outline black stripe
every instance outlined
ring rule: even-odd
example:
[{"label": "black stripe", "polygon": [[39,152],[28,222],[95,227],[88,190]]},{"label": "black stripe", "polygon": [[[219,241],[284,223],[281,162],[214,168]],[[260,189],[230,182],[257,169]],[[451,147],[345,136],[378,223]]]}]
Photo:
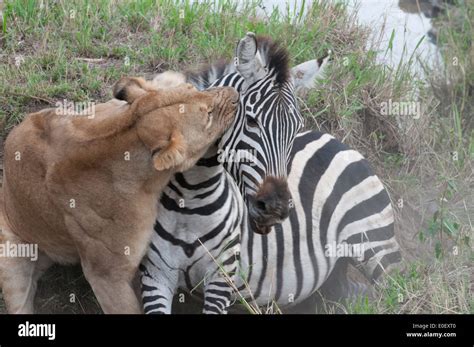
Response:
[{"label": "black stripe", "polygon": [[380,245],[380,246],[368,248],[369,249],[365,250],[363,257],[364,260],[369,260],[367,259],[371,258],[377,253],[382,250],[386,248],[386,246],[384,245]]},{"label": "black stripe", "polygon": [[222,262],[221,266],[226,266],[232,264],[236,262],[236,258],[235,255],[231,255],[229,258]]},{"label": "black stripe", "polygon": [[[262,270],[260,274],[258,284],[254,294],[255,297],[259,297],[261,293],[264,280],[266,276],[266,273],[268,261],[268,235],[259,235],[257,236],[261,237],[262,247],[261,258]],[[252,264],[250,264],[250,268],[252,268]]]},{"label": "black stripe", "polygon": [[182,173],[178,173],[176,174],[175,174],[174,178],[179,185],[183,188],[196,191],[204,188],[208,188],[215,184],[217,182],[218,182],[221,176],[220,174],[213,177],[203,182],[199,182],[198,184],[191,184],[187,182],[183,174]]},{"label": "black stripe", "polygon": [[[177,212],[181,214],[188,215],[194,214],[196,215],[207,216],[211,215],[220,209],[224,204],[228,197],[229,193],[229,185],[225,185],[222,194],[213,203],[205,205],[201,207],[191,208],[184,207],[180,207],[178,203],[174,199],[170,198],[167,194],[163,193],[160,201],[164,208],[171,211]],[[220,179],[220,174],[210,179],[215,181],[214,184]],[[198,190],[203,188],[195,188]],[[217,178],[217,180],[213,179]]]},{"label": "black stripe", "polygon": [[205,301],[208,303],[214,304],[216,306],[222,309],[226,307],[227,303],[228,302],[224,299],[219,297],[214,297],[206,296]]},{"label": "black stripe", "polygon": [[152,310],[164,308],[167,307],[164,304],[160,303],[152,305],[151,305],[144,307],[145,313],[147,313]]},{"label": "black stripe", "polygon": [[[308,251],[315,276],[312,291],[316,290],[319,274],[319,269],[314,247],[313,236],[313,206],[314,200],[318,198],[314,196],[318,183],[332,161],[335,155],[345,148],[341,143],[334,139],[331,139],[312,156],[307,162],[303,171],[301,179],[298,187],[302,205],[304,210],[304,215],[306,222],[306,234],[308,249]],[[328,274],[321,274],[322,278]],[[323,237],[321,233],[319,237]]]},{"label": "black stripe", "polygon": [[224,246],[226,247],[222,249],[223,246],[222,246],[225,241],[228,241],[229,236],[230,237],[232,230],[228,230],[230,231],[219,241],[220,242],[209,251],[213,252],[212,251],[223,249],[222,250],[223,253],[225,250],[230,248],[238,244],[240,241],[238,237],[236,237],[229,242],[229,243]]},{"label": "black stripe", "polygon": [[[161,260],[169,269],[176,270],[176,269],[170,266],[165,260],[153,242],[151,242],[149,246],[151,250],[152,250],[158,255]],[[147,261],[148,261],[154,265],[152,266],[158,267],[151,261],[150,257],[147,257]],[[156,224],[160,222],[156,221],[155,224],[155,231],[156,229]]]},{"label": "black stripe", "polygon": [[[169,242],[175,246],[180,246],[183,250],[187,257],[192,257],[197,248],[201,245],[201,241],[204,245],[208,241],[219,235],[224,228],[228,218],[233,211],[229,209],[224,219],[213,229],[208,233],[199,238],[192,243],[189,243],[177,238],[171,233],[165,230],[158,220],[156,222],[154,228],[155,232],[163,239]],[[154,247],[153,242],[150,246]]]},{"label": "black stripe", "polygon": [[293,159],[294,159],[297,153],[303,150],[306,146],[308,144],[319,139],[325,133],[323,133],[316,131],[306,133],[297,135],[295,139],[292,147],[290,159],[288,165],[289,168],[291,168]]},{"label": "black stripe", "polygon": [[139,269],[144,275],[148,275],[148,271],[146,267],[143,263],[140,263],[139,265]]},{"label": "black stripe", "polygon": [[[227,299],[230,298],[232,292],[228,291],[213,289],[206,289],[206,293],[211,294],[212,294],[227,298]],[[213,285],[215,283],[210,283],[210,285]]]},{"label": "black stripe", "polygon": [[197,163],[195,164],[196,166],[209,167],[215,167],[220,165],[220,163],[218,160],[218,155],[213,155],[212,157],[204,158],[199,159]]},{"label": "black stripe", "polygon": [[[277,99],[278,95],[278,94],[272,91],[268,96],[268,88],[273,84],[272,81],[268,81],[268,83],[260,87],[262,88],[262,89],[258,91],[259,94],[260,92],[260,97],[258,101],[256,102],[252,102],[254,110],[258,109],[258,108],[262,107],[263,113],[272,108],[268,107]],[[253,94],[257,94],[257,91],[256,92]]]},{"label": "black stripe", "polygon": [[171,182],[169,182],[167,187],[169,188],[177,194],[178,196],[183,197],[183,195],[181,191]]},{"label": "black stripe", "polygon": [[205,304],[203,308],[208,311],[210,311],[216,313],[220,313],[220,310],[218,308],[211,306]]},{"label": "black stripe", "polygon": [[[230,74],[221,80],[219,84],[222,86],[230,86],[233,78],[236,74],[237,73],[233,73],[231,74]],[[236,81],[237,80],[234,80],[234,84]]]},{"label": "black stripe", "polygon": [[199,199],[203,200],[207,198],[212,195],[216,191],[218,187],[215,188],[210,190],[206,192],[199,194],[194,197],[194,199]]},{"label": "black stripe", "polygon": [[152,296],[146,296],[142,298],[142,303],[144,304],[155,301],[156,300],[163,299],[167,300],[166,299],[164,296],[160,295],[156,295]]},{"label": "black stripe", "polygon": [[370,198],[361,202],[346,212],[344,216],[341,220],[338,226],[337,231],[337,235],[339,235],[340,231],[347,225],[358,220],[363,219],[369,216],[379,213],[384,209],[390,204],[390,200],[388,195],[384,188],[377,194],[376,194]]},{"label": "black stripe", "polygon": [[142,284],[141,287],[142,291],[152,291],[157,290],[157,287],[150,286]]},{"label": "black stripe", "polygon": [[323,206],[319,225],[322,245],[326,245],[327,239],[328,226],[333,213],[341,199],[342,195],[361,182],[368,177],[373,175],[365,159],[352,163],[347,166],[340,175],[335,182],[334,187],[331,193],[328,197]]},{"label": "black stripe", "polygon": [[[251,277],[253,273],[253,245],[254,233],[251,227],[249,219],[247,215],[246,216],[246,228],[244,229],[247,234],[248,239],[247,244],[247,248],[248,264],[249,266],[248,271],[247,282],[250,283],[252,277]],[[247,206],[244,207],[247,208]]]},{"label": "black stripe", "polygon": [[295,301],[301,293],[303,286],[303,275],[300,245],[300,233],[298,217],[295,208],[290,210],[289,218],[292,232],[292,246],[294,269],[295,267],[296,281],[297,281],[296,286]]},{"label": "black stripe", "polygon": [[[195,260],[188,266],[186,268],[184,271],[184,277],[186,286],[189,291],[193,290],[194,286],[192,282],[191,283],[190,272],[193,266],[201,260],[204,256],[201,256],[201,257]],[[207,257],[207,254],[206,255]]]},{"label": "black stripe", "polygon": [[240,235],[236,235],[225,247],[224,250],[226,250],[231,248],[239,244],[240,242]]},{"label": "black stripe", "polygon": [[[244,178],[248,179],[251,182],[257,187],[259,186],[259,182],[258,182],[257,178],[248,173],[248,172],[245,171],[241,173],[241,182],[244,182]],[[259,170],[255,168],[255,172],[256,171],[258,175],[258,172]]]},{"label": "black stripe", "polygon": [[349,244],[355,244],[367,242],[381,241],[391,239],[394,235],[394,223],[389,224],[389,225],[382,227],[370,230],[365,232],[362,229],[360,232],[350,236],[346,241]]},{"label": "black stripe", "polygon": [[282,290],[283,284],[283,267],[285,254],[284,239],[283,229],[280,223],[274,227],[274,231],[276,238],[277,251],[276,256],[277,260],[276,279],[276,287],[275,300],[278,302],[280,298]]},{"label": "black stripe", "polygon": [[212,282],[212,285],[215,286],[225,288],[223,287],[228,288],[229,288],[229,285],[227,283],[223,282]]}]

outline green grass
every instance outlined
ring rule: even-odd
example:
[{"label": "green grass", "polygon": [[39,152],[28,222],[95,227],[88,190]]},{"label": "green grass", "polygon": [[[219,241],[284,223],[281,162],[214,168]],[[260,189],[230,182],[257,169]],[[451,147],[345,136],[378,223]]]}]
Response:
[{"label": "green grass", "polygon": [[[236,43],[248,31],[269,35],[289,49],[292,65],[320,57],[331,49],[334,61],[322,88],[310,91],[300,99],[301,110],[307,121],[307,128],[318,128],[329,132],[366,155],[388,188],[396,210],[397,233],[404,252],[407,272],[389,277],[378,286],[374,301],[362,298],[348,305],[347,313],[430,313],[473,312],[473,259],[472,252],[474,199],[472,195],[474,147],[473,116],[474,65],[473,30],[474,6],[472,2],[459,0],[434,21],[445,66],[426,67],[426,80],[413,72],[416,52],[408,52],[409,58],[393,68],[376,63],[376,52],[389,54],[393,47],[367,42],[371,29],[358,25],[354,14],[348,14],[345,5],[314,2],[306,17],[294,17],[296,9],[290,6],[284,15],[267,8],[265,16],[257,16],[258,1],[249,1],[238,8],[236,1],[220,0],[198,3],[188,1],[181,5],[169,0],[123,0],[45,1],[21,0],[7,1],[3,8],[4,19],[0,29],[0,124],[3,137],[30,112],[52,105],[57,101],[105,101],[111,98],[111,86],[123,75],[138,75],[148,77],[168,69],[181,70],[233,56]],[[41,312],[98,312],[98,306],[85,280],[77,269],[53,268],[40,284],[38,304]],[[388,101],[419,101],[423,107],[418,119],[381,114],[381,104]],[[71,289],[78,293],[82,305],[67,303]],[[459,251],[456,256],[451,253],[456,245]]]},{"label": "green grass", "polygon": [[[360,48],[366,36],[365,32],[355,26],[353,17],[346,16],[344,5],[315,4],[305,19],[293,17],[294,9],[289,8],[287,14],[283,16],[274,11],[264,20],[256,16],[256,4],[250,2],[237,12],[236,2],[220,1],[201,4],[187,2],[182,6],[178,6],[172,1],[122,1],[113,6],[107,1],[52,2],[44,1],[45,7],[40,9],[38,1],[8,1],[4,9],[5,28],[2,40],[2,51],[0,77],[2,81],[16,81],[0,86],[0,94],[4,104],[14,102],[15,106],[2,106],[2,111],[7,117],[7,130],[17,123],[23,113],[30,110],[27,106],[36,106],[42,100],[30,98],[55,99],[66,98],[76,102],[85,98],[103,100],[110,97],[110,87],[122,74],[151,74],[167,69],[179,69],[186,66],[209,62],[224,57],[232,57],[236,42],[249,30],[261,34],[271,34],[292,52],[291,59],[296,63],[322,56],[330,49],[334,52],[338,65],[347,59],[350,63],[338,72],[346,78],[345,93],[355,96],[342,110],[327,110],[331,112],[340,111],[344,117],[348,117],[361,108],[360,88],[371,85],[375,88],[380,85],[379,71],[369,72],[375,61],[373,52],[367,55]],[[83,58],[103,60],[98,62],[85,62]],[[212,15],[212,8],[218,8],[218,15]],[[15,64],[15,58],[22,63],[18,68]],[[335,28],[346,28],[342,32]]]},{"label": "green grass", "polygon": [[473,258],[467,259],[465,255],[452,255],[448,258],[430,263],[422,261],[412,262],[404,274],[397,272],[386,277],[378,287],[377,299],[370,301],[366,298],[359,298],[348,306],[347,313],[369,314],[373,313],[396,314],[418,314],[422,313],[445,314],[474,313],[472,290],[472,269],[467,269]]}]

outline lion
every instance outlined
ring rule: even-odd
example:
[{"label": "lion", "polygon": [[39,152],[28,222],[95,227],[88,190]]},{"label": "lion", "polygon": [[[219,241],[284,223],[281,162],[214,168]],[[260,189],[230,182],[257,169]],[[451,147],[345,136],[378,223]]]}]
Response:
[{"label": "lion", "polygon": [[238,100],[238,93],[230,87],[215,88],[200,92],[189,85],[158,90],[142,78],[123,78],[114,86],[114,96],[119,99],[95,106],[95,113],[78,116],[66,116],[54,109],[46,109],[29,115],[10,133],[5,142],[3,192],[3,243],[38,245],[37,261],[18,257],[0,257],[0,277],[7,309],[11,313],[33,313],[35,292],[38,279],[52,263],[69,264],[80,263],[104,313],[141,313],[141,305],[132,287],[132,281],[148,245],[157,213],[157,198],[174,173],[183,171],[194,165],[216,139],[221,136],[234,119]]}]

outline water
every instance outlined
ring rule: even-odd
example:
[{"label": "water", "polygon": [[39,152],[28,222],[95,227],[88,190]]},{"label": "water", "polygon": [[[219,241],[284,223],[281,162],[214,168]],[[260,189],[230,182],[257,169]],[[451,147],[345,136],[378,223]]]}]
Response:
[{"label": "water", "polygon": [[[434,63],[441,57],[438,48],[430,39],[428,34],[433,30],[430,16],[436,15],[437,8],[430,5],[436,1],[422,0],[417,1],[413,0],[346,0],[351,11],[357,10],[358,22],[372,28],[373,40],[380,41],[380,52],[377,57],[380,62],[396,67],[402,58],[406,62],[415,51],[414,56],[429,65]],[[293,9],[301,9],[302,0],[262,0],[262,6],[265,10],[261,12],[270,13],[275,6],[283,13],[286,13],[288,5],[293,14]],[[392,36],[393,32],[392,49],[385,54]],[[415,60],[414,68],[421,68],[420,64]],[[311,5],[311,1],[306,1],[306,8]]]},{"label": "water", "polygon": [[351,10],[358,8],[358,18],[360,23],[370,26],[373,30],[374,39],[381,33],[382,35],[380,48],[387,49],[393,32],[392,49],[386,54],[379,54],[378,57],[380,61],[392,66],[396,66],[402,59],[406,61],[413,54],[427,64],[433,64],[436,60],[440,58],[437,46],[430,40],[429,35],[433,28],[431,22],[431,18],[426,17],[430,8],[426,8],[427,13],[419,12],[414,12],[419,10],[416,1],[405,1],[387,0],[383,1],[367,0],[362,0],[358,2],[354,1],[349,1]]}]

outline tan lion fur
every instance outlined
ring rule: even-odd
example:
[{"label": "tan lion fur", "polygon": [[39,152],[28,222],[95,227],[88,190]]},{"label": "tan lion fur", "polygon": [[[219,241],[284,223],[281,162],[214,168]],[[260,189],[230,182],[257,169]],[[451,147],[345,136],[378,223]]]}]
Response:
[{"label": "tan lion fur", "polygon": [[63,264],[81,263],[84,273],[105,313],[140,313],[141,306],[132,288],[131,283],[146,249],[157,213],[156,207],[159,194],[174,173],[191,167],[233,121],[238,94],[232,88],[218,88],[200,93],[188,85],[166,90],[158,90],[151,84],[139,78],[124,78],[114,87],[114,95],[124,101],[114,100],[97,106],[87,115],[78,116],[64,115],[54,109],[47,109],[29,115],[9,135],[5,143],[3,193],[3,233],[0,238],[13,244],[38,244],[39,256],[37,261],[18,257],[0,258],[0,275],[3,292],[8,311],[12,313],[32,313],[37,280],[54,261]]}]

